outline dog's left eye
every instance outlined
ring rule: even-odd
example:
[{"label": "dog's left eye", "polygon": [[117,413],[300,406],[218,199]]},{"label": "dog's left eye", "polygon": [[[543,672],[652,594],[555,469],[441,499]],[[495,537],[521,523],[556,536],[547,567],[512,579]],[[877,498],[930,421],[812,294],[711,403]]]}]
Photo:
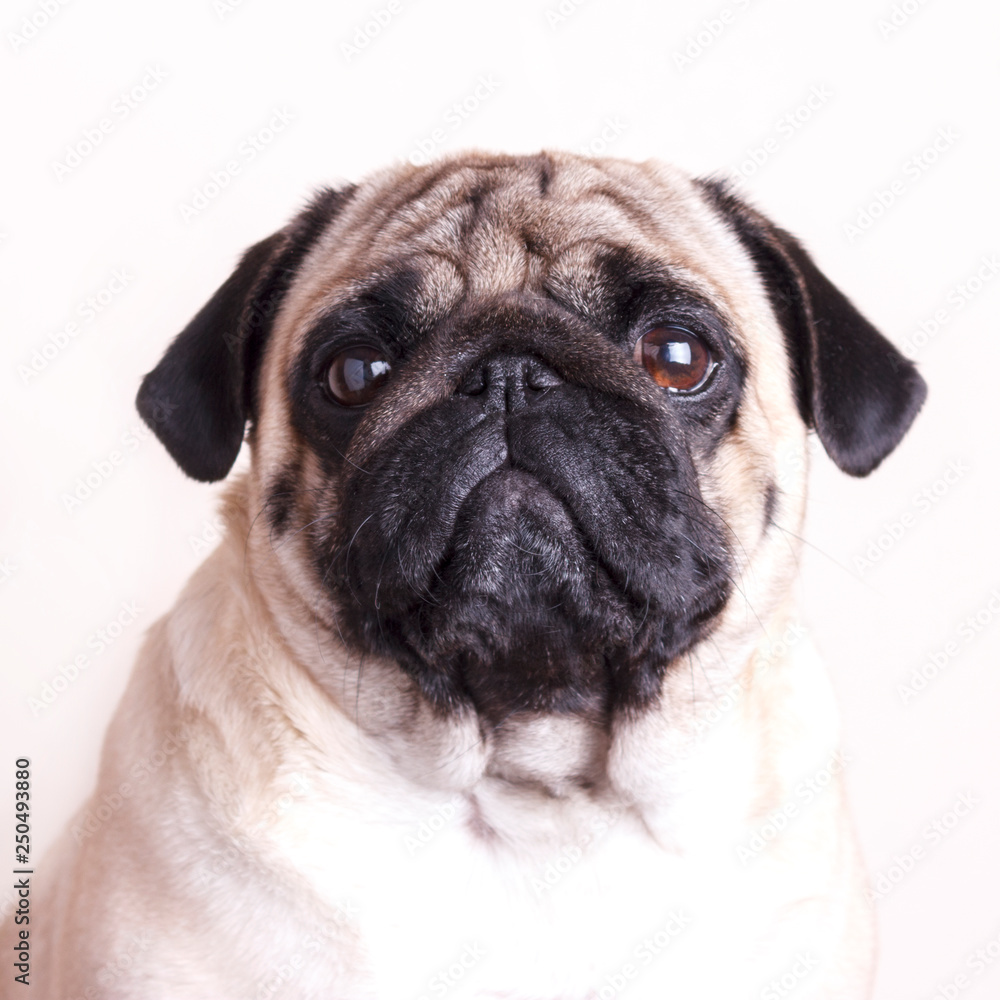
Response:
[{"label": "dog's left eye", "polygon": [[334,400],[342,406],[353,407],[364,405],[371,401],[388,377],[391,367],[388,358],[376,349],[363,345],[354,345],[338,353],[331,362],[327,377],[329,390]]},{"label": "dog's left eye", "polygon": [[635,360],[644,367],[658,385],[673,392],[684,394],[695,392],[705,384],[717,364],[708,346],[698,337],[685,329],[677,327],[659,327],[648,331],[636,343],[634,351]]}]

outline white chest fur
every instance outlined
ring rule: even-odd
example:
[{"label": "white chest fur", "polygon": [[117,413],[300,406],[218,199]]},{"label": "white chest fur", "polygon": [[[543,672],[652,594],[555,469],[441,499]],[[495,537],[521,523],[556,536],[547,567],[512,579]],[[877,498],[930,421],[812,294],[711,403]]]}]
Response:
[{"label": "white chest fur", "polygon": [[799,996],[824,996],[816,971],[840,944],[841,905],[829,899],[843,873],[839,784],[835,781],[800,810],[780,841],[756,852],[750,842],[767,815],[753,819],[753,751],[737,745],[743,738],[738,712],[714,727],[710,738],[674,780],[666,820],[607,796],[601,802],[583,792],[558,798],[486,777],[466,794],[415,793],[412,784],[369,786],[364,793],[347,795],[342,781],[313,769],[291,777],[287,804],[268,833],[269,848],[310,887],[325,940],[311,940],[301,956],[313,963],[329,955],[331,988],[345,963],[361,972],[373,998],[496,997],[548,1000],[607,1000],[612,997],[761,997],[770,982],[795,977]]},{"label": "white chest fur", "polygon": [[[250,672],[242,685],[282,708],[249,724],[215,714],[241,761],[281,760],[266,788],[242,778],[230,786],[253,789],[243,841],[266,874],[263,893],[234,879],[233,915],[256,913],[255,925],[276,930],[254,936],[256,952],[244,975],[250,993],[269,999],[334,997],[351,999],[663,1000],[666,996],[769,1000],[794,986],[796,1000],[865,997],[869,952],[867,915],[857,911],[862,879],[836,764],[837,718],[825,670],[806,640],[741,676],[726,665],[752,662],[752,648],[718,649],[719,665],[668,674],[660,709],[603,735],[603,744],[567,722],[522,730],[506,746],[477,728],[442,727],[396,694],[398,672],[375,673],[379,664],[365,664],[365,686],[340,700],[356,714],[336,710],[309,675],[321,676],[333,655],[303,671],[304,650],[289,659],[270,651],[265,683]],[[188,701],[224,705],[231,668],[182,675]],[[206,662],[184,654],[183,637],[198,633],[175,617],[174,663]],[[602,759],[598,781],[588,785],[569,777]],[[755,840],[781,811],[787,819],[779,836]],[[831,772],[814,794],[798,795],[799,784]],[[264,725],[275,726],[267,754],[255,747]],[[356,672],[327,684],[338,695]]]}]

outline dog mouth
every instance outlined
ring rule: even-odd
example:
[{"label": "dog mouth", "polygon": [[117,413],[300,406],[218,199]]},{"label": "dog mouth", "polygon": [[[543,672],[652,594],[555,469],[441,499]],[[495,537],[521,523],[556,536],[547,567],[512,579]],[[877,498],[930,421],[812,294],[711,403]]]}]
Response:
[{"label": "dog mouth", "polygon": [[436,572],[437,584],[431,595],[438,604],[421,608],[409,644],[421,657],[423,669],[448,663],[477,710],[494,721],[519,712],[556,712],[602,717],[607,713],[614,651],[633,640],[635,629],[626,595],[613,580],[571,514],[570,506],[532,473],[506,465],[484,477],[468,495],[457,517],[452,542]]},{"label": "dog mouth", "polygon": [[463,590],[488,592],[523,578],[567,576],[580,569],[585,561],[591,556],[566,504],[532,473],[506,463],[482,478],[465,497],[456,520],[452,543],[437,571],[442,580],[453,574],[463,578]]},{"label": "dog mouth", "polygon": [[[376,466],[349,483],[335,565],[319,560],[340,609],[349,644],[392,658],[415,680],[426,697],[445,712],[469,705],[494,724],[519,713],[557,713],[605,721],[616,710],[644,707],[656,699],[665,666],[700,637],[729,594],[725,545],[711,524],[691,511],[696,484],[682,482],[674,461],[633,433],[602,441],[584,415],[565,409],[483,421],[460,430],[438,426],[418,427]],[[666,471],[662,477],[649,474],[653,466]]]}]

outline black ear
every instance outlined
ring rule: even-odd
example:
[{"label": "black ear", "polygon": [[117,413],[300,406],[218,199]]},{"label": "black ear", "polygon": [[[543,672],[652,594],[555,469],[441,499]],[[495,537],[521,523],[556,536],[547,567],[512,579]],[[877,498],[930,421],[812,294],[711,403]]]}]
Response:
[{"label": "black ear", "polygon": [[926,396],[926,385],[913,364],[882,336],[820,271],[798,241],[730,192],[724,182],[703,180],[698,182],[750,253],[765,284],[772,306],[784,332],[793,369],[800,413],[807,424],[814,427],[828,454],[843,471],[856,476],[866,476],[894,449],[912,423]]},{"label": "black ear", "polygon": [[288,226],[248,249],[233,273],[170,346],[158,365],[143,378],[136,400],[137,410],[185,473],[198,481],[215,481],[225,477],[239,454],[247,421],[255,418],[256,375],[273,319],[306,253],[353,193],[351,188],[340,191],[325,189]]}]

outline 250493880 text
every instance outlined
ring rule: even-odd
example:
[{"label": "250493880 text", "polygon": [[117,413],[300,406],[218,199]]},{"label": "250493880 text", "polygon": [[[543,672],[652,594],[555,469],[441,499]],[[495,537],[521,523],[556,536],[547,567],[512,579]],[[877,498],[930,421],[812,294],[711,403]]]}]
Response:
[{"label": "250493880 text", "polygon": [[26,757],[15,760],[15,842],[14,859],[17,866],[12,870],[15,877],[14,888],[17,898],[14,922],[18,929],[17,938],[14,945],[14,980],[24,985],[30,985],[30,948],[29,944],[30,904],[30,876],[34,871],[28,867],[30,860],[30,762]]}]

